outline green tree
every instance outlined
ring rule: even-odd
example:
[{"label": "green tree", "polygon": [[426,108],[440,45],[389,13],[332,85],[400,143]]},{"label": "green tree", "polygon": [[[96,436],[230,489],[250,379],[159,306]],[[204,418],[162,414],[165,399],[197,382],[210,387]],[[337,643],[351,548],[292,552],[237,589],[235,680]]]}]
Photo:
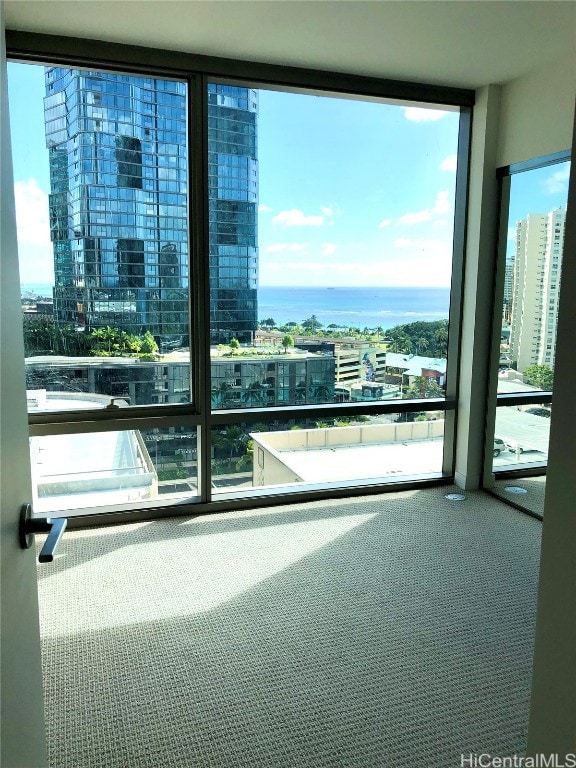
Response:
[{"label": "green tree", "polygon": [[312,333],[314,333],[322,328],[322,324],[314,314],[311,317],[302,322],[302,326],[304,329]]},{"label": "green tree", "polygon": [[289,347],[293,347],[294,345],[294,338],[289,334],[285,334],[282,340],[282,345],[284,348],[284,352],[286,353]]},{"label": "green tree", "polygon": [[262,328],[273,328],[277,325],[273,318],[268,318],[263,320],[262,321],[261,319],[260,324]]},{"label": "green tree", "polygon": [[223,381],[218,387],[211,390],[211,407],[215,409],[224,409],[232,406],[232,387],[229,382]]},{"label": "green tree", "polygon": [[158,353],[158,346],[153,336],[150,331],[146,331],[141,338],[141,353],[145,355],[152,355]]},{"label": "green tree", "polygon": [[442,349],[446,349],[448,338],[448,333],[447,320],[444,325],[437,329],[434,334],[437,345]]},{"label": "green tree", "polygon": [[429,346],[428,340],[423,337],[417,339],[415,343],[416,350],[417,354],[422,355],[425,353]]},{"label": "green tree", "polygon": [[523,373],[526,382],[543,390],[553,390],[554,373],[553,369],[546,365],[534,364],[526,368]]},{"label": "green tree", "polygon": [[251,471],[253,467],[254,441],[251,438],[246,442],[245,453],[240,457],[236,463],[235,467],[238,472]]},{"label": "green tree", "polygon": [[240,347],[240,344],[238,340],[234,337],[229,341],[229,346],[233,354],[235,354]]},{"label": "green tree", "polygon": [[77,356],[89,353],[91,345],[89,339],[89,334],[78,330],[71,324],[57,324],[52,317],[39,317],[24,321],[23,327],[25,355],[29,357],[39,355],[56,355]]},{"label": "green tree", "polygon": [[58,338],[56,326],[52,318],[39,318],[31,320],[26,320],[23,324],[25,356],[33,356],[45,354],[56,354],[59,352],[58,347]]},{"label": "green tree", "polygon": [[112,356],[118,341],[118,330],[107,326],[106,327],[98,328],[92,330],[89,335],[91,346],[91,354],[97,356]]},{"label": "green tree", "polygon": [[448,331],[447,320],[427,322],[417,322],[396,326],[387,330],[386,335],[387,347],[389,351],[406,354],[425,354],[432,357],[446,358]]},{"label": "green tree", "polygon": [[427,379],[425,386],[425,397],[430,398],[440,398],[444,397],[444,392],[441,386],[434,379],[430,378],[431,379]]}]

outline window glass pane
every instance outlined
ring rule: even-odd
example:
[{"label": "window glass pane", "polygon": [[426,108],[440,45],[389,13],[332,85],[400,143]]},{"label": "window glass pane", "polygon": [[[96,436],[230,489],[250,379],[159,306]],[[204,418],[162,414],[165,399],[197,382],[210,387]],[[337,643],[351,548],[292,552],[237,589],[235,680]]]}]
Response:
[{"label": "window glass pane", "polygon": [[543,464],[547,463],[550,426],[551,408],[550,404],[497,407],[496,414],[495,434],[493,452],[493,471],[501,471],[507,469],[520,469],[529,464]]},{"label": "window glass pane", "polygon": [[403,106],[336,97],[209,84],[209,215],[212,370],[212,408],[255,407],[411,397],[443,395],[445,383],[459,111]]},{"label": "window glass pane", "polygon": [[[103,396],[92,400],[92,407],[105,406],[112,397],[122,397],[133,406],[190,401],[187,133],[187,84],[126,74],[9,63],[9,79],[27,380],[27,390],[70,395],[92,393]],[[81,398],[68,397],[73,406],[83,407]],[[31,397],[48,405],[51,398]]]},{"label": "window glass pane", "polygon": [[188,427],[175,427],[163,429],[129,430],[34,437],[30,439],[34,505],[36,514],[77,509],[85,514],[87,508],[107,506],[116,511],[133,507],[143,507],[158,504],[168,500],[193,500],[197,495],[197,452],[196,429]]},{"label": "window glass pane", "polygon": [[315,484],[327,487],[336,483],[361,483],[380,479],[387,482],[416,476],[420,478],[441,473],[443,451],[444,413],[439,411],[416,414],[390,414],[368,417],[352,417],[345,420],[327,419],[323,421],[299,420],[250,424],[221,425],[212,429],[212,452],[213,494],[270,487]]},{"label": "window glass pane", "polygon": [[556,335],[566,215],[567,191],[570,163],[566,162],[515,174],[511,178],[508,230],[498,389],[499,393],[552,389],[556,344]]}]

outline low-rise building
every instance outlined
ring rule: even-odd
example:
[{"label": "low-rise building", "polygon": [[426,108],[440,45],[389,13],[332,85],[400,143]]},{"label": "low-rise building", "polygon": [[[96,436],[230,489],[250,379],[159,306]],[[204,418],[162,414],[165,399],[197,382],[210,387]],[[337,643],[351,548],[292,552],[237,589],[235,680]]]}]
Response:
[{"label": "low-rise building", "polygon": [[444,387],[445,383],[446,369],[447,361],[443,358],[434,358],[415,355],[408,355],[400,353],[389,353],[386,354],[386,366],[387,370],[394,369],[399,371],[402,378],[402,382],[410,386],[414,384],[416,378],[421,377],[429,381],[435,381],[440,387]]},{"label": "low-rise building", "polygon": [[441,472],[444,420],[417,421],[418,422],[363,424],[338,427],[252,433],[251,437],[254,442],[253,471],[253,486],[264,486],[345,480],[349,478],[375,479],[390,476],[399,477],[414,474],[423,475]]},{"label": "low-rise building", "polygon": [[[159,489],[157,470],[152,461],[140,430],[119,430],[30,437],[30,447],[34,511],[40,514],[62,509],[72,510],[105,505],[117,507],[123,504],[158,497]],[[52,410],[74,410],[104,407],[107,399],[91,394],[83,395],[75,393],[73,397],[58,393],[48,393],[44,390],[27,391],[28,408],[30,412]]]},{"label": "low-rise building", "polygon": [[[49,356],[31,357],[26,360],[27,390],[43,389],[49,392],[72,393],[94,393],[112,398],[122,398],[132,405],[173,404],[190,402],[190,368],[187,352],[177,351],[153,361],[127,357],[79,357]],[[335,363],[333,355],[298,351],[286,353],[253,353],[243,351],[236,355],[211,357],[212,407],[220,408],[263,407],[334,402],[334,371]]]}]

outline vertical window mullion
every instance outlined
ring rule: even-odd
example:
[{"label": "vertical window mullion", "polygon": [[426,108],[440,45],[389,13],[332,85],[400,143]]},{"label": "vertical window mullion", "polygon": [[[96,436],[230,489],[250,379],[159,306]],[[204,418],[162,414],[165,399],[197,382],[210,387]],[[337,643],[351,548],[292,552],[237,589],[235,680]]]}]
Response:
[{"label": "vertical window mullion", "polygon": [[[465,260],[466,222],[468,195],[469,163],[472,120],[472,108],[462,106],[460,113],[457,158],[457,166],[454,219],[453,251],[448,336],[446,382],[445,396],[458,402],[461,335]],[[445,413],[444,445],[442,470],[444,474],[452,475],[454,471],[456,425],[458,412],[458,408]]]},{"label": "vertical window mullion", "polygon": [[189,212],[190,239],[191,245],[190,316],[192,320],[192,353],[194,362],[192,366],[192,389],[201,421],[198,437],[198,477],[201,502],[211,502],[210,377],[210,309],[208,245],[209,241],[208,224],[208,101],[206,77],[199,75],[189,78],[189,119],[188,123],[190,152],[189,157],[190,199]]}]

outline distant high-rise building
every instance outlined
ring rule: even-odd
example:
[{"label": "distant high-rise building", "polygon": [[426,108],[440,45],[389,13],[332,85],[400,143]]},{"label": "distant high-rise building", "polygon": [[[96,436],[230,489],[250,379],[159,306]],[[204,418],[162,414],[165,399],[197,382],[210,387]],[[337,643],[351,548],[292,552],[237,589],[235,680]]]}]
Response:
[{"label": "distant high-rise building", "polygon": [[[110,73],[46,67],[45,127],[51,177],[50,222],[55,264],[54,313],[56,323],[70,323],[90,329],[109,326],[140,334],[148,329],[161,344],[186,344],[189,336],[188,301],[189,272],[186,86],[183,82]],[[218,85],[210,87],[210,261],[212,340],[227,341],[233,336],[248,342],[257,322],[256,289],[257,277],[256,220],[257,213],[256,94],[253,90]]]},{"label": "distant high-rise building", "polygon": [[514,258],[508,258],[507,256],[505,264],[504,292],[503,297],[503,320],[505,323],[509,323],[511,318],[511,314],[513,291],[514,262]]},{"label": "distant high-rise building", "polygon": [[529,365],[538,364],[554,366],[555,356],[557,317],[566,212],[560,208],[545,214],[530,214],[516,224],[516,248],[514,262],[510,344],[510,354],[512,361],[516,361],[518,371],[524,371]]},{"label": "distant high-rise building", "polygon": [[209,106],[208,128],[210,277],[211,343],[227,343],[233,336],[244,342],[250,342],[257,327],[257,295],[258,273],[257,222],[258,190],[257,136],[258,95],[256,90],[220,84],[210,84],[208,88]]}]

